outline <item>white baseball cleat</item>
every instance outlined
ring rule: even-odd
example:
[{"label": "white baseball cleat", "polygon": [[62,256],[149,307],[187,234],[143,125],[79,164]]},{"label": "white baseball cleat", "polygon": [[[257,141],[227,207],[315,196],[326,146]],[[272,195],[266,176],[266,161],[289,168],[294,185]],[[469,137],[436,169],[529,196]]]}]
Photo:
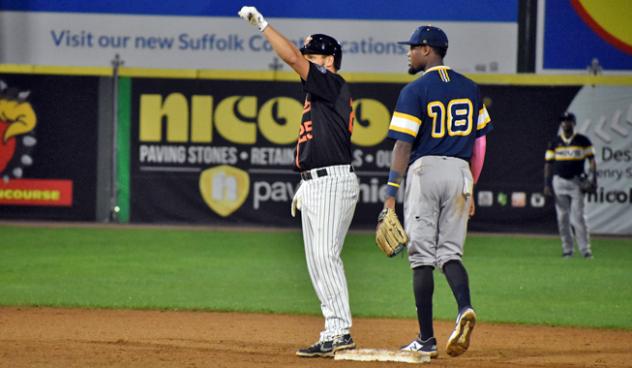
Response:
[{"label": "white baseball cleat", "polygon": [[476,322],[476,314],[472,308],[466,308],[460,312],[457,318],[455,328],[449,338],[447,343],[446,350],[447,354],[453,357],[463,354],[469,348],[471,334]]}]

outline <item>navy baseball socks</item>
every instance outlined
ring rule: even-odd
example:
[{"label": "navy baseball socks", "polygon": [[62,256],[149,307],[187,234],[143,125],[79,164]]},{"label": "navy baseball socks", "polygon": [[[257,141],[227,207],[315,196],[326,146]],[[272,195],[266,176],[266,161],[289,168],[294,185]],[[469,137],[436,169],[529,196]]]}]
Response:
[{"label": "navy baseball socks", "polygon": [[467,307],[471,307],[469,284],[468,274],[462,263],[459,261],[448,261],[443,267],[443,271],[450,287],[457,302],[458,310],[461,311]]},{"label": "navy baseball socks", "polygon": [[433,273],[434,267],[430,266],[423,266],[413,269],[413,286],[420,334],[419,338],[425,340],[434,337],[433,324],[433,307],[432,300],[434,289],[434,282]]},{"label": "navy baseball socks", "polygon": [[[446,347],[447,354],[454,357],[462,354],[469,348],[471,335],[476,322],[476,315],[471,306],[468,275],[461,261],[450,261],[444,265],[443,270],[458,305],[458,313],[455,327],[448,340]],[[400,348],[404,351],[418,351],[429,355],[433,358],[438,356],[432,321],[433,316],[432,307],[432,298],[434,290],[433,266],[422,266],[413,269],[413,285],[420,331],[420,335],[409,344]]]}]

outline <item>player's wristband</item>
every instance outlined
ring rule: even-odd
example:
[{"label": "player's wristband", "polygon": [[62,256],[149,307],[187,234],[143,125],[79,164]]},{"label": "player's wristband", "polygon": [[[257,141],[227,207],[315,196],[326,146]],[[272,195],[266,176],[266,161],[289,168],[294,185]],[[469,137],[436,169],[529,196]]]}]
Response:
[{"label": "player's wristband", "polygon": [[391,183],[390,182],[387,186],[386,191],[386,196],[389,197],[396,197],[399,187],[399,185],[395,186],[396,185],[391,185]]},{"label": "player's wristband", "polygon": [[394,171],[390,171],[389,173],[389,177],[387,185],[386,192],[387,197],[395,197],[397,196],[397,192],[400,186],[401,180],[402,180],[401,176],[398,172]]}]

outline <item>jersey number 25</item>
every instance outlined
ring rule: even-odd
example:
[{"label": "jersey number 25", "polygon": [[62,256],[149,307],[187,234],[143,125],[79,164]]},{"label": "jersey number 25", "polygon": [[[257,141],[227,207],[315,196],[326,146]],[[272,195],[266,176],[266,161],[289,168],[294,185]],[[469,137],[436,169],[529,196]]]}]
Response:
[{"label": "jersey number 25", "polygon": [[443,138],[446,133],[450,136],[467,136],[472,132],[473,122],[473,105],[471,100],[466,98],[454,99],[449,101],[447,108],[442,101],[433,101],[427,104],[427,115],[432,119],[432,127],[431,136],[434,138]]}]

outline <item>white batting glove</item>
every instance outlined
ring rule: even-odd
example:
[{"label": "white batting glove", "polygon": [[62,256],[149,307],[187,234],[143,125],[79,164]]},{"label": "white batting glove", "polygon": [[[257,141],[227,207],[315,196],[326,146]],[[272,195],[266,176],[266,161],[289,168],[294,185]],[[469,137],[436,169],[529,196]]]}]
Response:
[{"label": "white batting glove", "polygon": [[300,211],[301,207],[301,203],[302,205],[300,198],[294,197],[292,201],[291,209],[291,213],[292,217],[296,217],[297,210]]},{"label": "white batting glove", "polygon": [[302,187],[303,187],[300,183],[299,186],[296,191],[293,198],[291,206],[291,213],[292,217],[296,217],[297,210],[301,210],[302,202]]},{"label": "white batting glove", "polygon": [[259,11],[255,7],[247,6],[243,6],[238,14],[241,18],[247,21],[252,25],[257,27],[259,31],[263,31],[268,25],[268,23]]}]

